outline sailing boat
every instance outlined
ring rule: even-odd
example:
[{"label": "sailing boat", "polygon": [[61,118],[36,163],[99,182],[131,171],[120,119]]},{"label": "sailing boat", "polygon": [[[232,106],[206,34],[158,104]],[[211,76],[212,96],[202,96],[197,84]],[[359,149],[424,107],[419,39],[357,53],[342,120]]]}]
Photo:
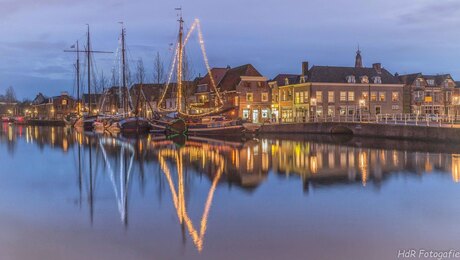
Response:
[{"label": "sailing boat", "polygon": [[[208,135],[240,135],[244,133],[245,129],[241,122],[234,120],[229,120],[222,116],[223,112],[223,101],[222,96],[216,86],[208,60],[205,49],[199,20],[196,19],[184,39],[183,25],[184,21],[180,14],[179,25],[179,32],[177,46],[175,52],[169,77],[160,99],[158,108],[160,112],[167,113],[177,113],[178,119],[172,120],[166,125],[166,134],[175,134]],[[196,114],[190,114],[187,112],[185,88],[183,81],[183,66],[184,48],[190,36],[194,29],[198,30],[199,41],[208,74],[210,76],[211,86],[216,97],[216,107],[212,108],[204,112]],[[177,88],[175,93],[176,97],[176,104],[175,108],[169,109],[164,106],[165,97],[168,91],[170,80],[175,68],[176,68]],[[157,120],[155,125],[159,128],[164,124],[165,120]]]},{"label": "sailing boat", "polygon": [[139,117],[139,101],[142,90],[143,81],[141,76],[140,88],[137,99],[137,103],[136,108],[134,112],[134,116],[129,116],[132,111],[128,111],[128,109],[131,109],[132,104],[130,94],[128,90],[126,72],[127,68],[126,57],[126,47],[125,38],[126,32],[124,27],[122,26],[121,38],[122,52],[121,58],[122,60],[122,87],[124,102],[122,102],[125,111],[123,119],[118,122],[120,130],[123,134],[145,134],[149,133],[152,127],[149,121],[143,117]]}]

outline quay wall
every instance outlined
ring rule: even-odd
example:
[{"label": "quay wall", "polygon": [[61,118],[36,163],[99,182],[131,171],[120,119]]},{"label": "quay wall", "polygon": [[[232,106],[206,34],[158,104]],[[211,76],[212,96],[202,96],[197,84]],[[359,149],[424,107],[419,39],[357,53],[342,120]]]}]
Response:
[{"label": "quay wall", "polygon": [[27,125],[36,126],[65,126],[65,122],[62,120],[42,120],[34,119],[30,119],[28,120],[27,121]]},{"label": "quay wall", "polygon": [[419,126],[411,125],[395,125],[387,124],[365,123],[357,123],[324,122],[320,123],[303,123],[281,124],[270,124],[264,125],[260,128],[259,133],[264,134],[350,134],[358,136],[400,139],[426,140],[449,142],[460,142],[460,128],[440,127]]}]

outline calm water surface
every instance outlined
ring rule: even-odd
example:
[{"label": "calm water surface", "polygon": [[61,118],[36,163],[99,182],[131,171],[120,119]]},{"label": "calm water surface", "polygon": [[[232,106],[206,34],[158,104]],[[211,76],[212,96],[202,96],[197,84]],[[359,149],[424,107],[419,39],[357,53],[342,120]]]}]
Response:
[{"label": "calm water surface", "polygon": [[2,124],[0,135],[0,259],[395,259],[400,248],[460,249],[460,182],[460,147],[455,145],[323,136],[262,137],[244,141],[191,138],[187,140],[166,140],[160,136],[137,138],[114,137],[107,135],[84,134],[62,128],[18,127]]}]

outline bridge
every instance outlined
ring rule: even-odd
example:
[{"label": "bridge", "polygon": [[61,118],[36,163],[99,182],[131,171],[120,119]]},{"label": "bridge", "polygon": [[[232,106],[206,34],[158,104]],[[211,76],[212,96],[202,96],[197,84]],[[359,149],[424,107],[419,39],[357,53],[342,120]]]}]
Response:
[{"label": "bridge", "polygon": [[361,136],[403,139],[411,139],[429,141],[433,141],[460,142],[460,117],[423,116],[418,116],[399,114],[397,115],[379,115],[370,119],[364,120],[363,118],[351,117],[332,117],[310,118],[304,122],[298,122],[276,123],[264,124],[260,129],[260,134],[280,134],[284,135],[291,134],[345,134]]}]

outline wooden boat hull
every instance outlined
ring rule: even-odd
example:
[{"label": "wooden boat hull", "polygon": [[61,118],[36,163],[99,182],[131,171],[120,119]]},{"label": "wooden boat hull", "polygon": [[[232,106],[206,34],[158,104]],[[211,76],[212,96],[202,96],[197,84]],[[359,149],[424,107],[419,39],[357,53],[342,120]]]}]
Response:
[{"label": "wooden boat hull", "polygon": [[149,121],[143,118],[138,117],[134,117],[132,118],[127,118],[120,121],[119,122],[120,131],[125,134],[144,134],[149,133],[152,128],[152,126]]}]

